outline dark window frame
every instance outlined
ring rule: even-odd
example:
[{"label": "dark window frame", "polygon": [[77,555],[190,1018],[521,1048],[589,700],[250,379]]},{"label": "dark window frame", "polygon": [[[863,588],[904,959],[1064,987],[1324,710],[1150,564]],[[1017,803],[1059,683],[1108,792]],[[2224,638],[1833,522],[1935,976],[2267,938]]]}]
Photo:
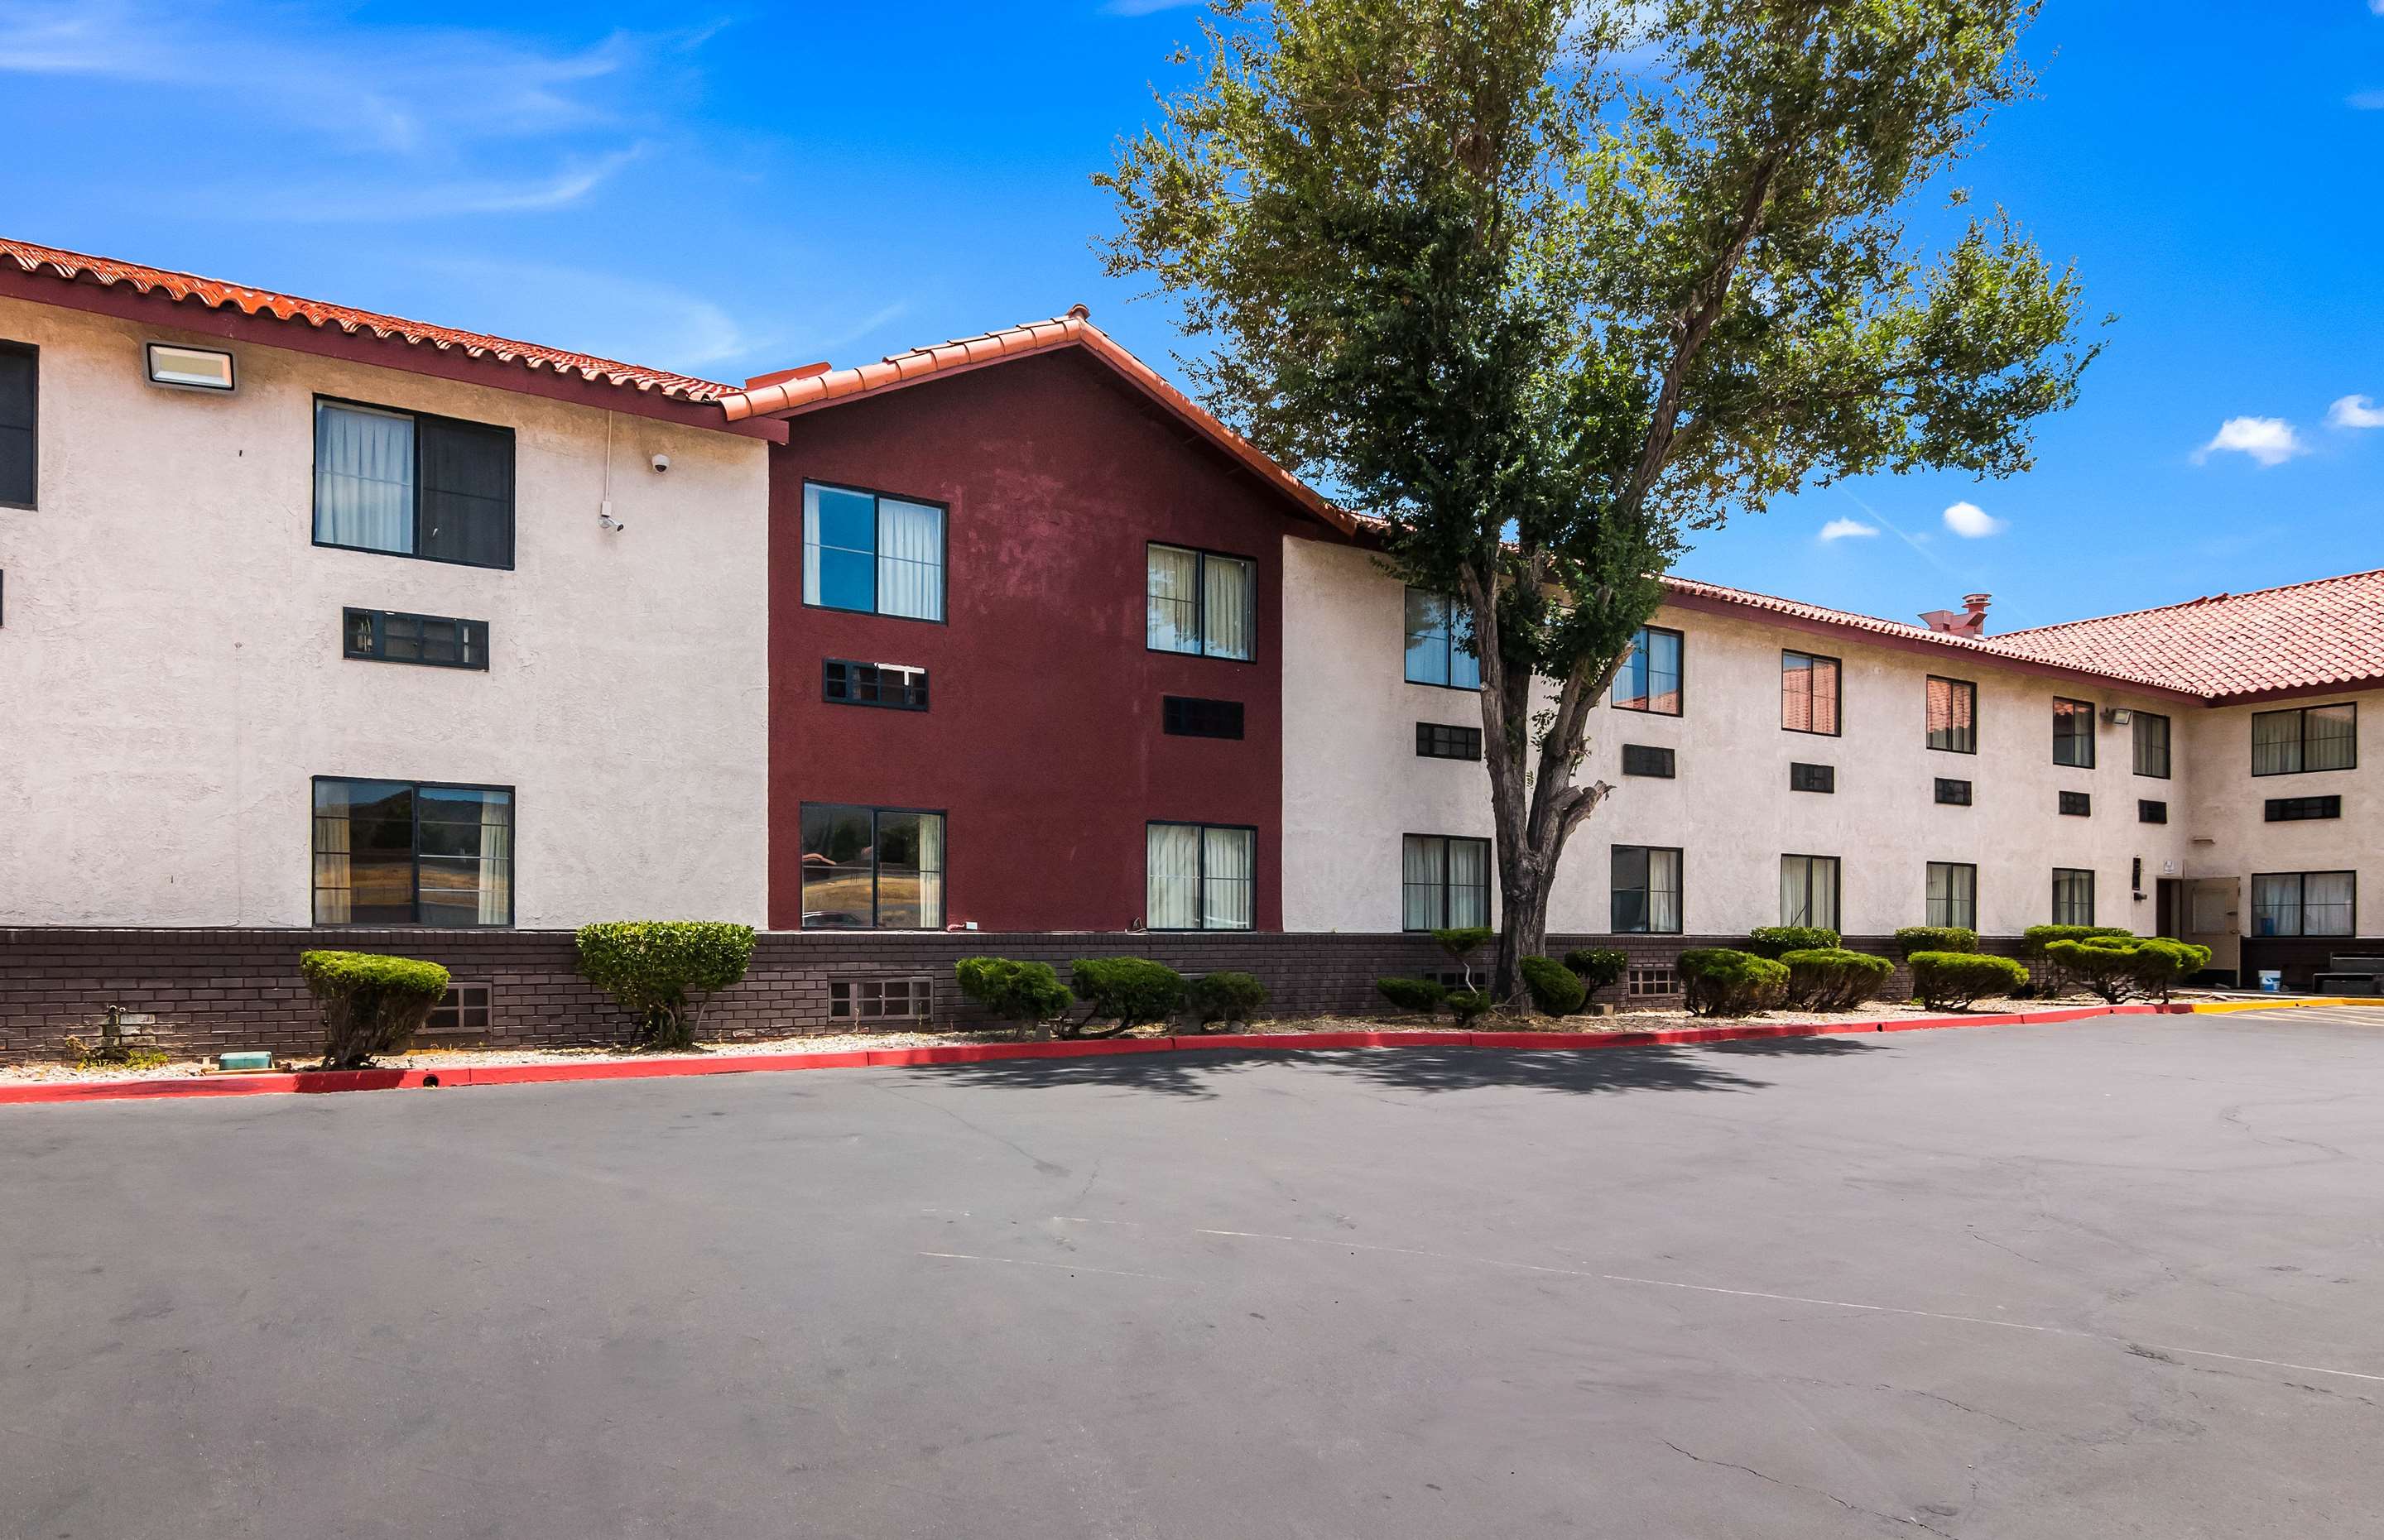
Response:
[{"label": "dark window frame", "polygon": [[[1677,779],[1677,752],[1672,746],[1653,745],[1623,744],[1620,759],[1620,773],[1626,776],[1662,779]],[[1634,769],[1634,756],[1640,757]]]},{"label": "dark window frame", "polygon": [[[1478,682],[1469,684],[1453,684],[1457,657],[1468,655],[1459,653],[1453,611],[1444,610],[1442,628],[1445,634],[1446,652],[1444,672],[1447,677],[1439,681],[1417,679],[1407,673],[1408,647],[1406,626],[1407,596],[1418,593],[1445,606],[1456,605],[1455,598],[1412,585],[1404,585],[1402,596],[1402,674],[1404,683],[1422,687],[1443,689],[1478,695],[1484,686]],[[1476,669],[1479,672],[1479,655],[1471,654]]]},{"label": "dark window frame", "polygon": [[2080,791],[2063,790],[2057,793],[2057,809],[2060,816],[2091,817],[2092,812],[2091,793]]},{"label": "dark window frame", "polygon": [[[797,580],[798,602],[803,607],[831,613],[863,615],[913,623],[949,625],[950,613],[950,565],[952,511],[950,502],[885,489],[803,477],[799,489],[813,487],[871,498],[874,502],[886,499],[937,509],[941,513],[938,551],[938,616],[930,618],[889,613],[876,607],[878,592],[875,563],[881,553],[872,546],[872,607],[867,609],[813,602],[801,597],[808,574],[807,557],[799,555]],[[809,545],[801,524],[803,511],[799,501],[796,536],[799,554]]]},{"label": "dark window frame", "polygon": [[[1195,909],[1202,922],[1193,926],[1159,926],[1150,924],[1147,914],[1143,917],[1146,932],[1169,934],[1217,933],[1222,934],[1257,933],[1261,881],[1259,869],[1260,850],[1260,832],[1257,825],[1201,820],[1146,819],[1144,907],[1149,906],[1149,831],[1155,827],[1199,829],[1203,836],[1197,844],[1199,869]],[[1240,927],[1206,925],[1207,906],[1206,834],[1211,830],[1245,832],[1250,835],[1250,924]]]},{"label": "dark window frame", "polygon": [[2167,804],[2165,800],[2150,799],[2139,799],[2139,823],[2166,825],[2167,821]]},{"label": "dark window frame", "polygon": [[[428,930],[500,930],[516,928],[520,878],[520,801],[517,787],[512,784],[460,782],[394,777],[317,774],[310,778],[307,811],[310,910],[310,927],[336,930],[374,929],[418,929]],[[507,913],[501,924],[441,925],[421,920],[421,800],[418,795],[413,798],[410,842],[412,904],[416,918],[406,922],[367,921],[325,921],[316,917],[315,906],[320,890],[314,884],[312,871],[316,835],[315,786],[325,782],[349,783],[378,783],[407,786],[417,794],[424,790],[504,793],[508,799],[510,844],[507,857]]]},{"label": "dark window frame", "polygon": [[2301,796],[2265,799],[2264,821],[2268,823],[2334,820],[2341,818],[2341,796],[2338,794],[2316,794]]},{"label": "dark window frame", "polygon": [[28,470],[32,497],[27,501],[0,499],[0,509],[38,511],[40,486],[41,351],[39,345],[0,339],[0,354],[23,357],[29,361],[31,374],[31,413],[26,426],[29,441]]},{"label": "dark window frame", "polygon": [[[1246,737],[1246,702],[1235,700],[1167,695],[1161,696],[1161,734],[1222,741],[1243,741]],[[1230,714],[1230,731],[1227,724],[1228,710]]]},{"label": "dark window frame", "polygon": [[[1211,661],[1255,667],[1260,661],[1260,564],[1255,556],[1166,540],[1147,539],[1143,585],[1145,652],[1165,657],[1196,658]],[[1150,643],[1149,615],[1149,551],[1155,548],[1196,555],[1194,624],[1201,646],[1197,652],[1155,647]],[[1211,558],[1242,563],[1249,569],[1248,603],[1249,658],[1240,658],[1209,651],[1206,564]]]},{"label": "dark window frame", "polygon": [[[1974,782],[1967,779],[1935,777],[1934,801],[1936,805],[1968,807],[1974,806]],[[1960,787],[1960,795],[1956,797],[1946,795],[1947,788]]]},{"label": "dark window frame", "polygon": [[[929,671],[923,667],[873,662],[827,657],[822,663],[822,700],[827,704],[921,713],[930,710]],[[871,670],[877,695],[875,699],[863,698],[860,693],[863,684],[860,670]],[[844,695],[831,694],[832,671],[844,670]],[[888,698],[886,677],[888,671],[902,677],[894,694],[900,698]]]},{"label": "dark window frame", "polygon": [[[2358,871],[2354,869],[2328,869],[2296,871],[2254,872],[2248,879],[2242,897],[2250,927],[2242,934],[2249,939],[2306,938],[2310,935],[2306,924],[2306,881],[2312,876],[2348,876],[2351,887],[2351,910],[2346,930],[2341,932],[2319,932],[2318,939],[2350,941],[2360,935],[2358,918]],[[2258,884],[2264,881],[2274,881],[2287,877],[2296,880],[2300,895],[2295,904],[2296,928],[2290,931],[2279,930],[2259,931]]]},{"label": "dark window frame", "polygon": [[[1685,934],[1685,848],[1619,844],[1609,845],[1609,933],[1620,935],[1677,935]],[[1640,893],[1642,913],[1653,917],[1652,895],[1658,891],[1652,886],[1652,861],[1643,863],[1649,885],[1634,889],[1616,887],[1613,879],[1614,862],[1626,852],[1649,856],[1658,854],[1672,855],[1678,886],[1670,892],[1674,900],[1675,924],[1669,929],[1657,929],[1652,922],[1638,928],[1625,928],[1619,916],[1620,899],[1625,893]]]},{"label": "dark window frame", "polygon": [[[1924,677],[1924,745],[1931,751],[1977,755],[1979,751],[1979,694],[1977,682],[1932,674]],[[1927,741],[1937,733],[1927,726],[1927,692],[1929,684],[1940,684],[1954,687],[1956,691],[1967,695],[1968,702],[1968,726],[1961,731],[1967,733],[1968,744],[1940,744]],[[1950,736],[1957,730],[1950,727],[1943,731]]]},{"label": "dark window frame", "polygon": [[[1840,930],[1844,914],[1844,857],[1795,852],[1783,852],[1780,858],[1782,863],[1792,860],[1801,860],[1811,863],[1828,862],[1832,876],[1832,912],[1828,924],[1819,929]],[[1808,918],[1803,921],[1792,920],[1783,914],[1778,922],[1782,925],[1813,925],[1810,916],[1813,887],[1812,873],[1818,869],[1817,865],[1807,865],[1806,886],[1806,906]]]},{"label": "dark window frame", "polygon": [[[1844,687],[1844,663],[1841,658],[1807,652],[1801,649],[1782,648],[1781,653],[1782,668],[1782,731],[1814,735],[1835,737],[1843,736]],[[1830,728],[1798,728],[1788,724],[1786,679],[1793,671],[1787,666],[1789,659],[1804,659],[1807,665],[1805,671],[1809,680],[1812,664],[1824,663],[1831,665],[1832,686],[1830,714],[1832,724]]]},{"label": "dark window frame", "polygon": [[[2172,718],[2166,714],[2137,710],[2130,713],[2132,772],[2137,776],[2166,780],[2172,779],[2174,758],[2174,725]],[[2144,767],[2143,724],[2156,721],[2162,724],[2159,770],[2148,770]]]},{"label": "dark window frame", "polygon": [[[463,618],[372,610],[351,606],[342,609],[341,634],[342,656],[351,659],[483,672],[490,671],[489,622]],[[407,659],[389,656],[387,623],[394,620],[460,627],[459,653],[477,646],[478,662],[460,658],[453,661],[426,658]],[[371,649],[359,651],[355,645],[355,626],[360,620],[369,624]]]},{"label": "dark window frame", "polygon": [[[309,515],[311,542],[316,548],[462,566],[487,571],[513,571],[517,569],[519,521],[519,439],[511,425],[485,423],[465,418],[317,392],[312,398],[308,424],[310,449]],[[503,435],[508,444],[505,536],[506,560],[501,562],[481,562],[424,553],[420,550],[400,551],[326,540],[314,533],[319,523],[319,444],[318,413],[323,404],[413,418],[413,536],[417,548],[422,543],[422,423],[432,422]]]},{"label": "dark window frame", "polygon": [[[1979,902],[1979,865],[1973,862],[1942,861],[1924,861],[1924,922],[1931,926],[1956,926],[1976,931]],[[1944,868],[1950,870],[1966,870],[1969,875],[1968,918],[1966,921],[1951,918],[1953,900],[1950,896],[1943,902],[1949,906],[1945,918],[1938,918],[1929,907],[1939,901],[1929,898],[1927,893],[1927,880],[1929,868]]]},{"label": "dark window frame", "polygon": [[1822,795],[1835,795],[1834,765],[1791,761],[1790,765],[1789,786],[1790,791]]},{"label": "dark window frame", "polygon": [[[2251,713],[2250,737],[2252,758],[2252,774],[2256,777],[2346,771],[2359,769],[2358,734],[2358,701],[2335,701]],[[2351,761],[2343,765],[2313,768],[2308,765],[2309,751],[2308,713],[2314,710],[2330,710],[2340,708],[2351,711]],[[2294,714],[2300,719],[2298,739],[2300,766],[2291,770],[2261,770],[2258,766],[2259,746],[2255,723],[2262,718]]]},{"label": "dark window frame", "polygon": [[[1483,758],[1482,730],[1478,727],[1418,721],[1416,757],[1478,763]],[[1449,752],[1451,744],[1462,751]],[[1453,740],[1445,734],[1457,734]]]},{"label": "dark window frame", "polygon": [[[943,931],[949,923],[950,911],[950,819],[946,808],[799,801],[797,814],[797,929],[820,933],[853,933],[932,934]],[[813,807],[850,811],[867,811],[871,816],[870,863],[871,867],[871,913],[868,926],[830,926],[810,927],[803,924],[801,825],[802,813]],[[943,918],[933,926],[890,927],[878,924],[882,867],[877,852],[882,843],[878,821],[887,813],[938,818],[942,824],[942,863],[937,873],[945,887],[942,895]]]},{"label": "dark window frame", "polygon": [[1606,704],[1611,709],[1633,711],[1650,715],[1681,718],[1685,715],[1686,659],[1685,634],[1683,630],[1649,624],[1642,626],[1634,633],[1631,647],[1623,656],[1624,665],[1639,647],[1639,636],[1643,634],[1650,638],[1658,634],[1669,635],[1676,641],[1679,659],[1674,694],[1678,708],[1666,712],[1651,703],[1658,696],[1651,686],[1647,698],[1650,704],[1632,705],[1614,699],[1614,687],[1622,678],[1622,668],[1618,666],[1616,673],[1607,691]]},{"label": "dark window frame", "polygon": [[[2053,764],[2065,768],[2096,769],[2098,758],[2098,708],[2095,703],[2068,697],[2055,696],[2051,715]],[[2074,733],[2066,737],[2061,730],[2065,715],[2061,708],[2065,706],[2080,708],[2065,714],[2073,721],[2082,714],[2086,728],[2082,735]],[[2083,745],[2084,758],[2080,760],[2066,759],[2061,757],[2065,743]]]},{"label": "dark window frame", "polygon": [[[1434,930],[1449,928],[1452,889],[1450,846],[1460,842],[1484,845],[1483,865],[1484,925],[1492,923],[1495,917],[1496,882],[1495,848],[1489,837],[1464,836],[1403,832],[1400,840],[1401,934],[1427,934]],[[1441,875],[1438,887],[1438,923],[1420,928],[1409,928],[1406,922],[1405,847],[1409,840],[1440,841],[1442,846]]]},{"label": "dark window frame", "polygon": [[[2052,877],[2050,918],[2053,924],[2070,924],[2095,925],[2099,897],[2096,869],[2074,869],[2054,868]],[[2062,912],[2062,888],[2064,876],[2073,878],[2084,878],[2085,913],[2083,919],[2075,918],[2064,918]]]},{"label": "dark window frame", "polygon": [[[494,983],[487,979],[452,979],[447,993],[431,1010],[423,1028],[425,1034],[456,1034],[493,1029],[496,1022]],[[462,992],[466,991],[478,991],[482,998],[478,1007],[466,1004]],[[476,1025],[466,1017],[476,1010],[484,1018]],[[453,1014],[453,1025],[439,1025],[441,1016]]]}]

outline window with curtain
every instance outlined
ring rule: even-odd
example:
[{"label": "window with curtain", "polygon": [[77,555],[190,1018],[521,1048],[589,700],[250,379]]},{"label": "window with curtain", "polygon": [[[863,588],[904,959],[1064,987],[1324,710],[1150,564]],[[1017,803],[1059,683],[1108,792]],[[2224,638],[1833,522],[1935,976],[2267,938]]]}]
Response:
[{"label": "window with curtain", "polygon": [[1152,650],[1248,661],[1254,658],[1255,564],[1250,560],[1155,543],[1147,547],[1147,647]]},{"label": "window with curtain", "polygon": [[804,485],[803,601],[807,606],[935,622],[945,620],[946,512],[941,506],[809,482]]},{"label": "window with curtain", "polygon": [[2263,937],[2349,937],[2355,933],[2355,873],[2348,871],[2255,874],[2252,879],[2253,935]]},{"label": "window with curtain", "polygon": [[1929,862],[1926,870],[1926,925],[1937,927],[1977,928],[1977,868],[1974,864]]},{"label": "window with curtain", "polygon": [[2356,769],[2356,704],[2343,704],[2254,713],[2252,719],[2253,772],[2255,776]]},{"label": "window with curtain", "polygon": [[2095,872],[2086,869],[2054,869],[2052,887],[2052,923],[2065,925],[2095,925]]},{"label": "window with curtain", "polygon": [[1798,855],[1782,856],[1781,872],[1781,924],[1838,930],[1840,862],[1838,858]]},{"label": "window with curtain", "polygon": [[1617,708],[1678,716],[1682,714],[1683,634],[1677,631],[1649,626],[1638,630],[1630,651],[1618,671],[1609,693],[1609,704]]},{"label": "window with curtain", "polygon": [[2095,764],[2095,707],[2089,702],[2056,697],[2053,704],[2053,762],[2057,765],[2078,768],[2092,768]]},{"label": "window with curtain", "polygon": [[1841,663],[1836,659],[1794,651],[1782,652],[1782,727],[1787,731],[1833,735],[1840,733]]},{"label": "window with curtain", "polygon": [[512,429],[320,398],[316,402],[314,538],[317,544],[486,567],[512,568],[515,558],[515,442]]},{"label": "window with curtain", "polygon": [[1409,834],[1402,840],[1402,929],[1410,931],[1489,925],[1489,880],[1490,841],[1478,838]]},{"label": "window with curtain", "polygon": [[1256,831],[1247,827],[1151,821],[1146,829],[1146,926],[1151,930],[1252,930],[1254,925]]},{"label": "window with curtain", "polygon": [[0,505],[31,510],[37,504],[38,384],[39,351],[32,345],[0,340]]},{"label": "window with curtain", "polygon": [[2140,776],[2167,779],[2171,775],[2171,719],[2165,715],[2137,711],[2132,714],[2133,771]]},{"label": "window with curtain", "polygon": [[945,924],[945,817],[938,811],[806,803],[801,807],[801,929],[941,930]]},{"label": "window with curtain", "polygon": [[1682,930],[1682,852],[1676,848],[1615,845],[1611,848],[1610,927],[1613,933],[1679,934]]},{"label": "window with curtain", "polygon": [[1977,753],[1977,686],[1971,682],[1931,676],[1926,679],[1926,745],[1931,749],[1962,753]]},{"label": "window with curtain", "polygon": [[1461,601],[1409,586],[1405,591],[1406,679],[1409,683],[1470,690],[1481,688],[1480,663],[1471,647],[1471,617]]},{"label": "window with curtain", "polygon": [[406,925],[500,928],[513,924],[513,793],[509,788],[321,777],[314,780],[313,912],[317,925]]}]

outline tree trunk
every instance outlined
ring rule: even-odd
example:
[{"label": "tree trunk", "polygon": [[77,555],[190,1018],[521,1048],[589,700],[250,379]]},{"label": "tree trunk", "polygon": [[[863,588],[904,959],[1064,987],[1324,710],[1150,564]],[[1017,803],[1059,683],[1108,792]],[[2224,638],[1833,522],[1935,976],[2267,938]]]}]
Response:
[{"label": "tree trunk", "polygon": [[1521,984],[1520,959],[1545,953],[1547,913],[1547,893],[1545,877],[1525,889],[1509,890],[1502,870],[1501,892],[1502,907],[1494,979],[1494,992],[1502,1002],[1515,1003]]}]

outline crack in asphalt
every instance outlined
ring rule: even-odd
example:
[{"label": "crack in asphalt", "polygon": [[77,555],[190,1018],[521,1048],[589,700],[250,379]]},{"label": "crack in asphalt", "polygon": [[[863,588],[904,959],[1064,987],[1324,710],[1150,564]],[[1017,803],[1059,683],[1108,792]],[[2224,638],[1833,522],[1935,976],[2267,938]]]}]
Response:
[{"label": "crack in asphalt", "polygon": [[1889,1522],[1910,1526],[1954,1540],[1959,1540],[1950,1533],[1919,1520],[1890,1513],[1853,1502],[1827,1490],[1786,1480],[1745,1465],[1699,1455],[1666,1439],[1661,1439],[1667,1448],[1697,1463],[1743,1472],[1772,1484],[1820,1497],[1854,1512]]}]

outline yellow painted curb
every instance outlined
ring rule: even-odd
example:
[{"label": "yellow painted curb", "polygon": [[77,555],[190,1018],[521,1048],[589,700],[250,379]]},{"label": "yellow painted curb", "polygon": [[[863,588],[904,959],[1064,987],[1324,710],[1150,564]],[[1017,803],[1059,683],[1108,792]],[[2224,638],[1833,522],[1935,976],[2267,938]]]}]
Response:
[{"label": "yellow painted curb", "polygon": [[2384,996],[2353,997],[2281,998],[2272,1001],[2191,1002],[2193,1014],[2230,1014],[2252,1011],[2316,1007],[2365,1006],[2384,1008]]}]

